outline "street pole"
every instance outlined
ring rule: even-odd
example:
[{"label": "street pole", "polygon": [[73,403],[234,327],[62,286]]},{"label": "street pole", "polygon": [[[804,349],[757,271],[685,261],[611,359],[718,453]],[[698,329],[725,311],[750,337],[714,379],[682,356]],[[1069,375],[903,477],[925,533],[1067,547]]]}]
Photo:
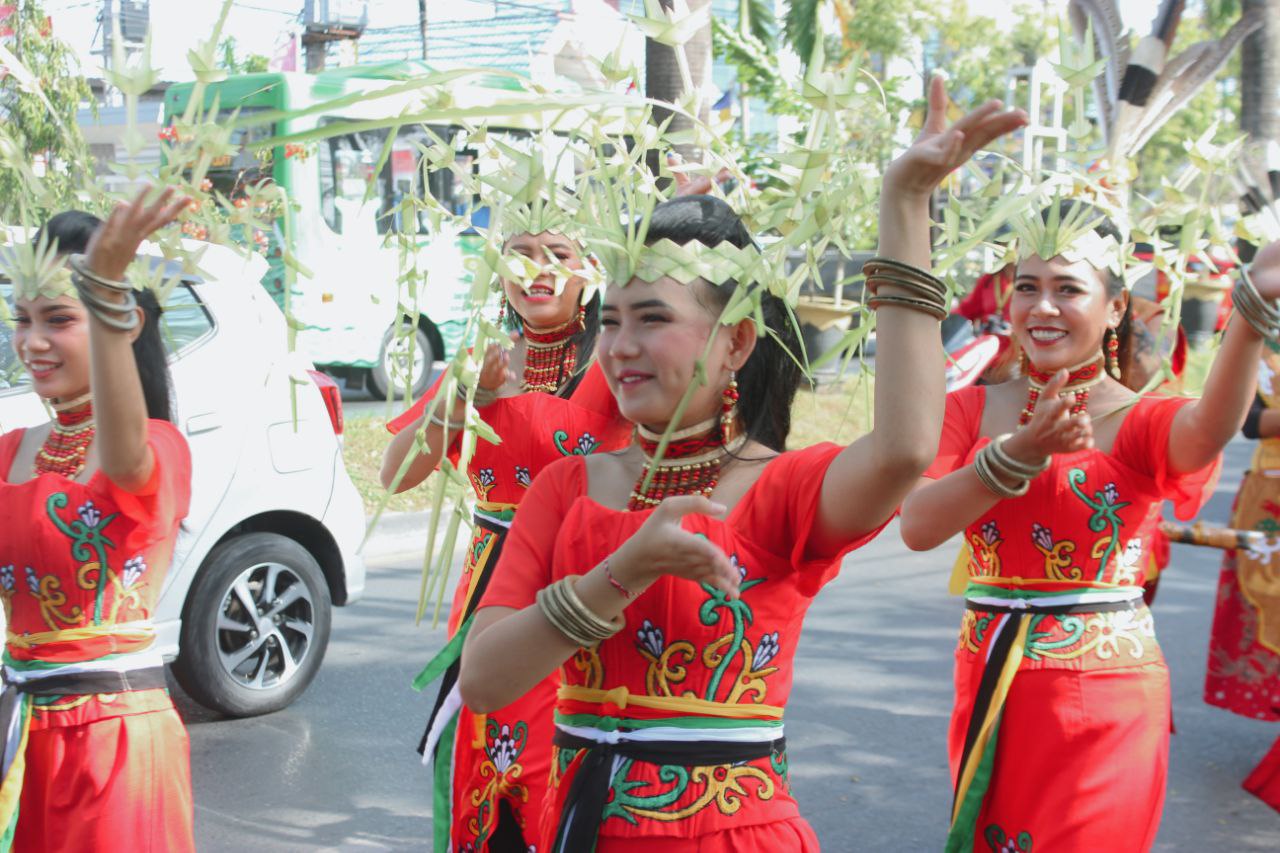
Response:
[{"label": "street pole", "polygon": [[428,58],[428,29],[427,6],[427,0],[418,0],[419,20],[419,25],[421,44],[421,57],[425,62]]}]

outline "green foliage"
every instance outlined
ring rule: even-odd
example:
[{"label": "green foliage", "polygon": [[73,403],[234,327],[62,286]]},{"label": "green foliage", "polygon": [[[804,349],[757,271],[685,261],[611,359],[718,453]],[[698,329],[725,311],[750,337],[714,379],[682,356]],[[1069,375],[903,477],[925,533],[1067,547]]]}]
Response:
[{"label": "green foliage", "polygon": [[[49,20],[39,0],[22,0],[10,22],[16,32],[10,50],[29,74],[7,74],[0,78],[0,127],[14,156],[0,158],[0,221],[37,220],[76,203],[76,189],[85,174],[93,174],[92,160],[77,121],[77,111],[82,103],[93,104],[92,93],[81,74],[73,51],[52,33]],[[46,165],[38,186],[31,184],[30,171],[34,157],[41,156]]]},{"label": "green foliage", "polygon": [[264,72],[268,70],[269,57],[259,54],[249,54],[241,59],[237,54],[237,42],[234,36],[226,36],[218,45],[218,67],[224,69],[233,74],[240,74]]}]

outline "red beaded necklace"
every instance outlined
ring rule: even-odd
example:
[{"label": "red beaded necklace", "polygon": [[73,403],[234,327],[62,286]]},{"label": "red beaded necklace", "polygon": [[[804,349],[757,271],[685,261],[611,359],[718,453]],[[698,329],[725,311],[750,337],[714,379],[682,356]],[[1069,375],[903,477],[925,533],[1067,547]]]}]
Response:
[{"label": "red beaded necklace", "polygon": [[[1091,360],[1069,369],[1068,381],[1063,389],[1063,393],[1074,392],[1074,401],[1070,409],[1071,415],[1087,411],[1090,388],[1102,382],[1105,377],[1105,356],[1100,355]],[[1049,373],[1038,370],[1024,356],[1023,367],[1028,379],[1029,386],[1027,402],[1019,417],[1019,426],[1029,423],[1044,387],[1056,372]]]},{"label": "red beaded necklace", "polygon": [[573,336],[585,328],[585,311],[580,307],[577,316],[565,324],[549,331],[537,331],[525,324],[523,333],[526,345],[522,389],[526,391],[540,391],[554,394],[568,378],[572,376],[576,367],[577,349]]},{"label": "red beaded necklace", "polygon": [[[665,497],[695,494],[709,497],[717,485],[725,461],[746,443],[745,434],[725,441],[719,419],[710,419],[674,433],[661,460],[654,460],[662,436],[638,425],[636,438],[646,460],[643,470],[630,495],[628,510],[634,511],[655,508]],[[652,469],[653,475],[648,487],[644,488],[644,481]]]},{"label": "red beaded necklace", "polygon": [[75,478],[84,470],[89,447],[95,435],[95,425],[91,400],[73,407],[59,408],[55,412],[56,418],[48,435],[35,457],[35,474],[50,473],[59,474],[68,478]]}]

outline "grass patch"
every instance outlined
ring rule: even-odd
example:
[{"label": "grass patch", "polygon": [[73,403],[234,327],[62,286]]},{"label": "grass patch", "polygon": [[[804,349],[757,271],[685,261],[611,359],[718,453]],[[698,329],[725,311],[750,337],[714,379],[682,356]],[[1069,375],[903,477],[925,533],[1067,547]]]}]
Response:
[{"label": "grass patch", "polygon": [[[868,430],[872,381],[848,381],[823,387],[816,392],[803,390],[798,393],[792,411],[792,430],[788,446],[794,450],[827,440],[846,445]],[[366,513],[372,513],[384,495],[379,476],[383,452],[390,439],[382,414],[347,419],[345,423],[343,456],[346,468],[362,498]],[[430,493],[430,478],[425,484],[391,498],[385,510],[407,512],[427,510]]]}]

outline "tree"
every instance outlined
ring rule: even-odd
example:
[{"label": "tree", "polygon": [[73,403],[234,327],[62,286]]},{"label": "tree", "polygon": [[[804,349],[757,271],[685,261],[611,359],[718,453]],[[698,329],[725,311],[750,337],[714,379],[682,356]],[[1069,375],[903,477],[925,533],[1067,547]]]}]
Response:
[{"label": "tree", "polygon": [[[76,119],[81,103],[93,104],[91,90],[79,71],[74,52],[56,36],[39,0],[22,0],[6,22],[15,33],[9,49],[20,65],[0,76],[0,126],[12,145],[0,158],[0,221],[13,222],[24,216],[37,220],[76,203],[75,191],[83,175],[93,173],[89,151]],[[37,174],[42,163],[44,172],[36,187],[30,175],[34,165]]]},{"label": "tree", "polygon": [[[672,103],[678,102],[685,93],[684,86],[674,49],[651,38],[646,38],[645,55],[645,93],[649,97]],[[701,28],[684,46],[691,76],[695,86],[705,87],[709,78],[711,62],[711,28],[709,23]],[[707,6],[712,0],[688,0],[688,7],[692,12]],[[654,122],[661,123],[672,113],[668,110],[656,108],[654,112]],[[677,115],[672,121],[672,129],[679,129],[689,125],[689,120]],[[672,0],[660,0],[664,9],[672,9]],[[688,159],[697,159],[697,152],[681,152]],[[704,103],[701,118],[705,118],[710,105]]]},{"label": "tree", "polygon": [[233,36],[227,36],[218,44],[218,52],[220,56],[218,67],[223,68],[234,74],[256,73],[268,71],[269,57],[259,54],[249,54],[242,59],[238,57],[236,49],[238,44]]},{"label": "tree", "polygon": [[1280,0],[1207,0],[1207,19],[1218,27],[1229,23],[1234,17],[1256,9],[1261,10],[1264,21],[1263,26],[1247,38],[1241,46],[1239,88],[1240,93],[1239,126],[1254,141],[1280,140],[1280,49],[1276,46],[1280,39]]}]

